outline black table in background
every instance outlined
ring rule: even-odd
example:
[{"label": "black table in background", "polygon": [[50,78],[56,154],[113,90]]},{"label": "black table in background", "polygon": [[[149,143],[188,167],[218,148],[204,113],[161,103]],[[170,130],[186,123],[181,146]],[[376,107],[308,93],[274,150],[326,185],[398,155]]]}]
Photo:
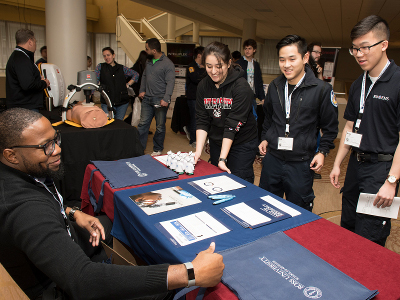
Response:
[{"label": "black table in background", "polygon": [[60,181],[61,193],[64,199],[64,204],[71,206],[75,205],[79,207],[81,201],[80,197],[85,169],[90,160],[115,160],[143,155],[144,151],[140,143],[138,132],[136,128],[120,120],[116,120],[112,123],[102,128],[89,129],[73,127],[64,123],[54,128],[61,131],[62,143],[62,160],[65,166],[65,174],[64,179]]}]

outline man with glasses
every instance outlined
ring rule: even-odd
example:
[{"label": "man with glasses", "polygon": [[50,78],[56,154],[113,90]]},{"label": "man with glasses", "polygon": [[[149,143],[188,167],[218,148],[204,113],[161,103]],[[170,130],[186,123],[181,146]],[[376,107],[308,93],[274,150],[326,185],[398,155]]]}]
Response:
[{"label": "man with glasses", "polygon": [[311,42],[307,47],[307,51],[309,54],[309,61],[308,63],[311,68],[313,71],[315,76],[319,79],[323,80],[323,69],[320,64],[320,60],[322,52],[321,43],[319,42]]},{"label": "man with glasses", "polygon": [[105,216],[93,217],[82,212],[77,208],[64,207],[62,198],[54,184],[52,179],[62,177],[61,144],[60,134],[54,130],[50,122],[40,114],[23,108],[12,108],[0,114],[0,241],[0,262],[30,299],[42,299],[42,293],[53,292],[51,283],[53,282],[68,296],[64,298],[55,297],[50,299],[135,299],[147,296],[146,300],[157,299],[169,299],[172,295],[167,291],[193,285],[205,287],[215,286],[220,280],[224,266],[221,255],[214,253],[214,242],[207,250],[200,252],[191,263],[172,265],[159,265],[131,267],[97,263],[108,258],[101,251],[100,239],[110,239],[111,221]]},{"label": "man with glasses", "polygon": [[42,77],[37,67],[34,62],[34,54],[36,50],[36,40],[32,31],[28,29],[20,29],[15,33],[16,45],[17,45],[10,57],[6,66],[6,108],[21,107],[33,110],[37,112],[43,107],[44,91],[50,84],[49,80]]},{"label": "man with glasses", "polygon": [[400,151],[399,147],[400,115],[399,95],[400,83],[400,69],[393,60],[389,60],[386,53],[390,33],[388,23],[379,16],[373,15],[365,18],[355,25],[351,32],[352,45],[349,50],[364,72],[351,86],[347,105],[344,116],[347,121],[343,131],[338,152],[329,178],[334,187],[339,188],[340,165],[349,151],[352,149],[342,192],[342,209],[341,226],[383,246],[390,233],[391,225],[390,219],[371,215],[361,214],[356,212],[359,196],[361,192],[375,195],[373,204],[382,209],[391,205],[394,197],[397,193],[400,174]]}]

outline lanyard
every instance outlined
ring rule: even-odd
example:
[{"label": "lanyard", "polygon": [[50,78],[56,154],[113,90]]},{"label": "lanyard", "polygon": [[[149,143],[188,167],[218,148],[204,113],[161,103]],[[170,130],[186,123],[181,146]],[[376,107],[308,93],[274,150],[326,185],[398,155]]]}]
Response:
[{"label": "lanyard", "polygon": [[[30,61],[31,58],[27,55],[29,54],[27,54],[22,50],[18,48],[13,49],[16,51],[19,51],[26,55],[29,59]],[[38,69],[38,67],[34,62],[34,64]]]},{"label": "lanyard", "polygon": [[365,107],[365,102],[369,95],[372,89],[375,84],[380,78],[386,70],[390,64],[390,61],[388,60],[384,68],[383,68],[375,82],[372,83],[368,90],[367,94],[365,96],[366,83],[366,79],[367,71],[364,72],[361,90],[360,99],[360,108],[355,127],[355,132],[357,133],[358,132]]},{"label": "lanyard", "polygon": [[296,85],[290,95],[288,95],[288,81],[286,81],[285,88],[285,100],[286,118],[286,124],[285,135],[287,138],[290,132],[289,129],[290,114],[291,106],[291,98],[293,93],[300,85],[304,79],[306,74],[304,74],[302,78],[300,80]]},{"label": "lanyard", "polygon": [[34,180],[44,186],[49,193],[53,196],[55,200],[59,203],[60,207],[60,211],[64,219],[64,220],[68,234],[71,236],[71,233],[70,228],[67,221],[67,217],[65,211],[63,207],[63,198],[59,192],[58,191],[53,182],[53,184],[57,194],[57,197],[53,194],[47,186],[46,184],[36,178],[33,178]]}]

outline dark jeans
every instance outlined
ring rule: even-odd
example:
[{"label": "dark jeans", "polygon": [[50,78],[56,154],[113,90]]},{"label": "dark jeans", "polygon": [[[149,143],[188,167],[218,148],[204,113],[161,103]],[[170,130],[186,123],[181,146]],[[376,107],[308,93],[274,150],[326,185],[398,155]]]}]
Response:
[{"label": "dark jeans", "polygon": [[169,107],[156,107],[153,105],[160,105],[160,101],[162,100],[162,97],[149,97],[145,96],[142,101],[140,121],[137,128],[140,136],[140,141],[144,149],[146,148],[149,129],[152,121],[153,117],[155,117],[156,123],[156,131],[153,138],[153,151],[161,151],[165,148],[163,147],[165,137],[166,129],[165,122],[166,124],[166,115]]},{"label": "dark jeans", "polygon": [[[254,175],[253,164],[256,156],[258,143],[257,138],[256,138],[251,141],[247,142],[237,145],[232,145],[227,158],[227,167],[230,169],[231,173],[251,183],[255,182],[254,181]],[[220,155],[221,147],[214,142],[214,141],[210,139],[210,156],[211,164],[218,166],[219,159]]]},{"label": "dark jeans", "polygon": [[[350,157],[345,180],[342,190],[342,209],[341,226],[382,246],[384,246],[390,233],[391,225],[391,219],[380,217],[356,213],[357,204],[360,193],[367,193],[376,194],[384,183],[392,165],[392,161],[386,162],[358,162],[353,152]],[[396,190],[396,195],[398,190],[398,184]]]},{"label": "dark jeans", "polygon": [[190,138],[190,142],[188,143],[192,143],[196,141],[196,117],[195,119],[196,114],[196,110],[195,108],[196,104],[196,100],[188,99],[187,98],[187,102],[189,109],[190,119],[189,128]]},{"label": "dark jeans", "polygon": [[312,158],[306,161],[284,161],[274,156],[267,152],[263,160],[263,165],[261,173],[259,188],[260,187],[282,198],[285,193],[287,200],[312,212],[313,202],[315,196],[312,188],[314,172],[310,169],[310,165]]}]

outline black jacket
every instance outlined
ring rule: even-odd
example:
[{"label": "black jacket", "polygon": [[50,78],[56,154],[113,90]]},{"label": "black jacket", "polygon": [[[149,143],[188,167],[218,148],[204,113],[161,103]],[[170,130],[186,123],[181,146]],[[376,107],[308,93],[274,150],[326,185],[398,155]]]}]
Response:
[{"label": "black jacket", "polygon": [[257,136],[257,127],[255,118],[252,112],[253,93],[247,81],[242,77],[243,71],[238,65],[228,71],[227,79],[217,89],[215,84],[208,75],[198,84],[196,103],[196,128],[207,131],[210,138],[220,146],[224,137],[233,140],[233,145],[254,140]]},{"label": "black jacket", "polygon": [[199,82],[207,75],[206,72],[205,68],[200,68],[194,59],[188,66],[186,72],[186,95],[187,99],[191,100],[195,100],[196,98],[196,93]]},{"label": "black jacket", "polygon": [[[133,267],[95,263],[90,260],[76,242],[68,235],[64,221],[60,211],[60,205],[46,189],[27,174],[7,166],[0,162],[0,218],[1,222],[0,231],[0,262],[29,297],[34,299],[43,292],[47,285],[51,282],[50,278],[73,299],[127,299],[167,291],[167,275],[168,265],[141,266]],[[77,238],[71,225],[72,238]]]},{"label": "black jacket", "polygon": [[[257,61],[253,60],[254,70],[254,80],[255,96],[260,100],[264,100],[265,98],[265,94],[263,84],[262,74],[259,63]],[[248,61],[243,58],[243,56],[235,63],[239,64],[244,71],[243,77],[247,80],[247,69]]]},{"label": "black jacket", "polygon": [[320,128],[322,132],[320,143],[319,149],[329,154],[329,150],[334,148],[333,140],[337,137],[338,129],[338,114],[337,103],[331,85],[315,77],[311,69],[306,64],[306,75],[304,80],[297,89],[293,92],[291,105],[290,126],[290,137],[294,138],[293,147],[293,151],[278,150],[278,137],[285,137],[285,130],[286,124],[284,91],[286,80],[285,76],[281,75],[272,81],[269,86],[267,95],[264,105],[265,118],[261,138],[261,140],[268,140],[268,151],[273,155],[283,160],[292,161],[300,161],[309,159],[314,155],[317,144],[317,136]]},{"label": "black jacket", "polygon": [[46,82],[41,79],[41,75],[37,67],[34,63],[34,53],[21,47],[17,46],[18,50],[14,50],[9,59],[6,66],[6,102],[7,108],[20,107],[30,109],[38,109],[43,107],[44,90],[47,86]]},{"label": "black jacket", "polygon": [[[124,74],[123,65],[116,63],[114,67],[109,64],[105,63],[101,63],[100,77],[100,81],[101,85],[107,94],[111,101],[113,106],[116,106],[128,103],[129,99],[128,93],[126,85],[126,79]],[[101,95],[101,103],[106,103],[105,98]]]}]

